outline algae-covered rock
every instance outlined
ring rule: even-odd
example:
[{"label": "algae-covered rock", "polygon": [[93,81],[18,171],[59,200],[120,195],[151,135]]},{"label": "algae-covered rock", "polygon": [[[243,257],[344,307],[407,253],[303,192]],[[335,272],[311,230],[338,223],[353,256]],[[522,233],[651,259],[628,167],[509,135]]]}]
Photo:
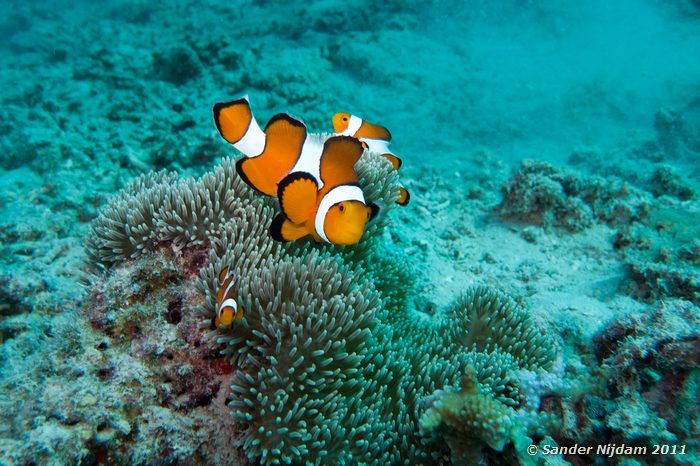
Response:
[{"label": "algae-covered rock", "polygon": [[682,176],[678,174],[676,170],[669,166],[661,166],[655,171],[650,180],[652,193],[656,196],[660,196],[667,195],[674,196],[681,200],[689,200],[695,198],[696,194],[694,190]]},{"label": "algae-covered rock", "polygon": [[549,228],[557,227],[572,231],[580,231],[596,223],[603,223],[615,226],[638,221],[646,216],[646,206],[647,202],[642,194],[623,182],[595,177],[586,177],[576,173],[557,168],[545,162],[526,161],[521,164],[518,172],[501,187],[503,198],[497,212],[505,218],[512,218],[521,222],[533,224]]},{"label": "algae-covered rock", "polygon": [[671,297],[683,298],[700,304],[700,271],[697,266],[700,261],[700,213],[690,209],[680,209],[672,205],[657,205],[650,213],[649,218],[645,221],[620,229],[614,244],[623,252],[631,276],[630,291],[637,297],[647,300],[656,300]]},{"label": "algae-covered rock", "polygon": [[[584,413],[595,424],[603,426],[611,442],[650,446],[667,443],[686,444],[699,435],[697,421],[700,417],[697,402],[699,394],[700,360],[700,315],[698,307],[686,301],[669,300],[640,314],[616,319],[594,337],[594,352],[601,364],[605,381],[605,400],[598,400],[595,408],[590,407]],[[681,464],[693,464],[697,459],[697,451],[684,458],[676,458]]]}]

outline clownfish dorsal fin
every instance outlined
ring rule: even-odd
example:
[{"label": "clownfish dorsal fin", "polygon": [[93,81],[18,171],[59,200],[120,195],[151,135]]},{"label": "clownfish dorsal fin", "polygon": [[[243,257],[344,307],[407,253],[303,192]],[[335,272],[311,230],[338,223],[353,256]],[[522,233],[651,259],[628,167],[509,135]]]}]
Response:
[{"label": "clownfish dorsal fin", "polygon": [[287,175],[299,158],[306,136],[306,128],[303,123],[286,114],[278,114],[271,118],[265,129],[266,142],[264,149],[258,157],[240,159],[235,166],[239,174],[246,183],[260,192],[270,196],[276,196],[278,183]]},{"label": "clownfish dorsal fin", "polygon": [[352,137],[344,136],[336,136],[330,138],[325,142],[320,162],[320,176],[324,186],[324,190],[329,190],[333,187],[344,184],[351,184],[359,182],[354,166],[362,155],[364,148],[360,141]]},{"label": "clownfish dorsal fin", "polygon": [[278,214],[273,220],[269,230],[271,235],[274,240],[282,242],[294,241],[310,234],[309,230],[302,224],[295,224],[283,214]]},{"label": "clownfish dorsal fin", "polygon": [[282,213],[292,222],[296,224],[301,224],[306,222],[314,213],[317,203],[318,186],[317,182],[311,174],[304,172],[295,172],[284,178],[279,184],[277,193]]}]

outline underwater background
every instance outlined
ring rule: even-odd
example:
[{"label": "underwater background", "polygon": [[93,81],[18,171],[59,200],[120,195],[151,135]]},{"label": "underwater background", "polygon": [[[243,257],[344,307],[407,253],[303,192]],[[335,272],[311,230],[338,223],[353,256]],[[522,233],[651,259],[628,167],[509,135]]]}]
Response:
[{"label": "underwater background", "polygon": [[[696,0],[427,1],[79,1],[1,1],[0,12],[0,464],[700,464],[700,3]],[[212,117],[212,106],[247,93],[259,123],[282,111],[304,120],[310,132],[332,132],[331,115],[346,111],[387,127],[393,135],[391,148],[404,162],[397,173],[367,154],[358,170],[366,197],[383,202],[382,216],[355,247],[274,243],[266,230],[278,206],[241,185],[232,163],[240,154],[219,136]],[[246,318],[228,330],[210,330],[221,268],[234,270]],[[407,207],[393,204],[398,182],[412,193]]]}]

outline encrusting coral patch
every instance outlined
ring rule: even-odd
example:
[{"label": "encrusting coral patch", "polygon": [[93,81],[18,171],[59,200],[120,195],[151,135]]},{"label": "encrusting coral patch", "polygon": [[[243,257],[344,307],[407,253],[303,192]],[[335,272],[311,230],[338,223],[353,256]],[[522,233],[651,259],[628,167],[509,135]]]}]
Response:
[{"label": "encrusting coral patch", "polygon": [[[427,319],[415,317],[411,302],[411,271],[381,254],[379,236],[397,197],[398,179],[389,162],[377,153],[364,153],[356,168],[367,200],[381,205],[380,217],[367,227],[362,240],[352,247],[274,241],[267,231],[276,211],[272,200],[258,197],[238,178],[231,158],[198,179],[179,179],[165,172],[141,177],[116,197],[95,222],[87,248],[96,270],[111,273],[160,250],[179,252],[186,269],[182,275],[196,280],[203,304],[181,303],[181,313],[195,307],[204,338],[227,359],[233,369],[230,380],[229,407],[241,430],[235,441],[253,464],[450,464],[450,438],[420,430],[420,420],[429,398],[439,390],[459,386],[465,368],[474,372],[484,404],[515,413],[522,403],[515,370],[548,370],[554,358],[554,346],[537,331],[526,312],[501,293],[483,287],[470,290],[447,312]],[[211,323],[218,310],[222,270],[229,277],[245,317],[229,326],[212,329]],[[474,430],[475,458],[482,447],[501,447],[508,439],[494,443]],[[474,417],[486,423],[494,422],[490,410],[475,412]]]},{"label": "encrusting coral patch", "polygon": [[503,450],[505,445],[512,442],[515,446],[521,464],[537,464],[522,451],[533,441],[527,436],[526,426],[516,420],[516,411],[482,392],[473,367],[466,366],[459,391],[438,390],[429,400],[429,407],[420,418],[420,428],[426,432],[442,432],[452,451],[452,464],[458,465],[478,464],[480,458],[479,451],[483,442],[498,452]]}]

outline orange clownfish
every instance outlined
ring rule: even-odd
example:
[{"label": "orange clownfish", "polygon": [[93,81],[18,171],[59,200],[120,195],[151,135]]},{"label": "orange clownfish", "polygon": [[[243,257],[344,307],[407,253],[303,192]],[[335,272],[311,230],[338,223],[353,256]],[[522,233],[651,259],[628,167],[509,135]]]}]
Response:
[{"label": "orange clownfish", "polygon": [[[347,113],[336,113],[332,118],[334,130],[336,136],[349,136],[359,139],[370,151],[379,153],[389,160],[395,170],[398,170],[402,163],[401,159],[391,152],[388,145],[392,137],[390,132],[384,127],[370,123],[354,115]],[[403,206],[407,205],[410,199],[410,195],[405,188],[400,187],[400,196],[397,203]]]},{"label": "orange clownfish", "polygon": [[365,224],[377,214],[379,208],[374,204],[367,205],[361,189],[358,185],[358,177],[353,167],[364,151],[363,146],[354,138],[340,136],[330,138],[324,142],[318,179],[308,172],[301,171],[290,174],[279,183],[278,198],[282,212],[273,220],[270,231],[274,239],[281,241],[290,241],[310,235],[317,241],[323,241],[340,245],[350,245],[358,242],[364,231]]},{"label": "orange clownfish", "polygon": [[278,198],[282,212],[272,223],[270,231],[274,239],[281,241],[291,241],[310,235],[317,241],[348,245],[359,241],[366,224],[379,210],[374,204],[368,206],[364,198],[354,166],[365,150],[357,138],[340,136],[327,138],[320,135],[307,134],[305,124],[286,114],[273,115],[263,131],[258,125],[251,111],[247,97],[229,102],[214,105],[214,115],[217,127],[223,138],[246,156],[236,163],[237,172],[246,183],[261,193]]},{"label": "orange clownfish", "polygon": [[212,327],[215,329],[221,327],[226,328],[230,328],[234,322],[240,321],[243,317],[245,313],[244,308],[238,305],[237,297],[233,287],[233,279],[228,267],[222,269],[218,276],[219,286],[217,293],[217,311],[216,315],[212,320]]}]

